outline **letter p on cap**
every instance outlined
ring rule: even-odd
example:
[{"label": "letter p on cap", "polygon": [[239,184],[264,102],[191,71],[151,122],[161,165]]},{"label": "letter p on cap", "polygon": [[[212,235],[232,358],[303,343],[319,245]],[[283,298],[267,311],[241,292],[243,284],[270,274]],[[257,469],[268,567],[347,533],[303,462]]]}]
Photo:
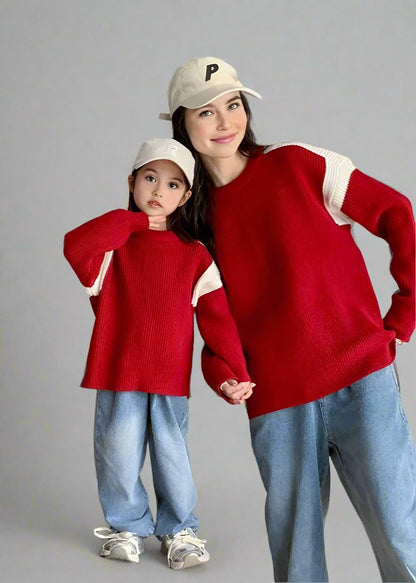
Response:
[{"label": "letter p on cap", "polygon": [[217,72],[219,68],[218,64],[214,63],[215,64],[210,64],[206,66],[206,72],[205,81],[209,81],[210,80],[213,73]]}]

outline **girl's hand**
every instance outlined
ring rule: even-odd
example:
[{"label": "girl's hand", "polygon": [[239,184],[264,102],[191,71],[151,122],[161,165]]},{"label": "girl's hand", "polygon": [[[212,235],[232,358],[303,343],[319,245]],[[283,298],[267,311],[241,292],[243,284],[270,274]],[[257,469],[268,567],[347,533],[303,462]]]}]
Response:
[{"label": "girl's hand", "polygon": [[252,388],[256,385],[254,383],[247,381],[238,383],[236,379],[230,379],[221,384],[221,390],[224,394],[231,402],[233,404],[241,404],[253,394]]},{"label": "girl's hand", "polygon": [[395,340],[397,345],[401,345],[406,344],[406,342],[401,340],[397,338]]},{"label": "girl's hand", "polygon": [[154,230],[167,230],[166,221],[166,216],[162,215],[156,215],[154,216],[148,216],[149,222],[149,229]]}]

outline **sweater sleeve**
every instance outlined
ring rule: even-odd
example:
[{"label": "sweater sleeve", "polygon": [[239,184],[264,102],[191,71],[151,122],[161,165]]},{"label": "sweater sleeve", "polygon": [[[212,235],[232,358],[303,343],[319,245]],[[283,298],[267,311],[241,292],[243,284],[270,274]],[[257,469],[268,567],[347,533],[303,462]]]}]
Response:
[{"label": "sweater sleeve", "polygon": [[304,144],[296,144],[301,146],[304,153],[308,151],[313,155],[306,156],[315,172],[319,167],[318,160],[322,157],[325,161],[324,179],[322,186],[323,202],[330,215],[339,226],[357,222],[373,234],[382,238],[388,243],[392,255],[390,270],[399,288],[392,298],[392,305],[383,319],[385,328],[394,331],[398,339],[408,341],[415,327],[415,224],[410,201],[404,196],[392,188],[368,176],[357,169],[349,158],[328,150]]},{"label": "sweater sleeve", "polygon": [[391,253],[390,271],[398,286],[397,292],[393,294],[391,306],[383,320],[386,329],[393,330],[398,338],[404,341],[408,341],[415,327],[415,223],[410,201],[404,196],[392,188],[378,181],[355,169],[351,175],[345,196],[340,206],[341,212],[364,227],[375,235],[382,238],[388,243]]},{"label": "sweater sleeve", "polygon": [[98,277],[102,266],[105,262],[105,254],[123,246],[132,233],[139,230],[147,230],[149,223],[146,213],[133,212],[121,209],[117,209],[106,213],[85,223],[66,234],[64,240],[64,255],[85,287],[91,288]]},{"label": "sweater sleeve", "polygon": [[221,283],[219,288],[213,282],[213,278],[204,277],[209,270],[213,274],[213,267],[218,272],[213,262],[210,267],[200,279],[200,281],[205,279],[203,286],[199,286],[199,292],[196,305],[196,315],[198,327],[205,344],[201,356],[202,371],[206,381],[214,391],[227,400],[220,388],[222,383],[229,379],[235,379],[239,382],[249,381],[250,377],[247,370],[244,356],[236,325],[231,314],[224,289]]}]

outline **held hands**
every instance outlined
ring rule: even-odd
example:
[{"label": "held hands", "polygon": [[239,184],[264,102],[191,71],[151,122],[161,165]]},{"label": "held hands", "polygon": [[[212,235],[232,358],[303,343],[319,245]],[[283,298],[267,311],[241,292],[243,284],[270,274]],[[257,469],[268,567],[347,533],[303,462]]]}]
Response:
[{"label": "held hands", "polygon": [[149,224],[149,229],[154,230],[167,230],[166,221],[166,216],[162,215],[156,215],[154,216],[148,216]]},{"label": "held hands", "polygon": [[229,399],[232,404],[241,404],[252,395],[253,391],[252,389],[256,384],[248,381],[238,383],[236,379],[230,379],[221,384],[221,389],[222,393]]}]

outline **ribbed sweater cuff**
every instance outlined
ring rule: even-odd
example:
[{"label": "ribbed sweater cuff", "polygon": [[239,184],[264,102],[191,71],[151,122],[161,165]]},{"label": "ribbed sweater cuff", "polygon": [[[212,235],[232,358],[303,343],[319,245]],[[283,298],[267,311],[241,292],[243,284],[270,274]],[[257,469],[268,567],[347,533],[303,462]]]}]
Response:
[{"label": "ribbed sweater cuff", "polygon": [[145,230],[149,228],[149,219],[145,212],[132,212],[131,210],[132,216],[130,217],[132,229],[132,232],[136,230]]},{"label": "ribbed sweater cuff", "polygon": [[414,317],[409,319],[405,322],[403,322],[403,315],[401,309],[399,315],[395,313],[397,311],[392,307],[385,316],[383,320],[384,328],[388,330],[392,330],[396,333],[396,338],[408,343],[415,328],[415,324]]}]

